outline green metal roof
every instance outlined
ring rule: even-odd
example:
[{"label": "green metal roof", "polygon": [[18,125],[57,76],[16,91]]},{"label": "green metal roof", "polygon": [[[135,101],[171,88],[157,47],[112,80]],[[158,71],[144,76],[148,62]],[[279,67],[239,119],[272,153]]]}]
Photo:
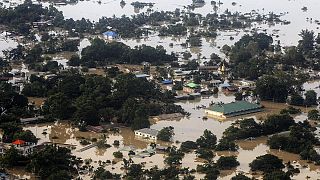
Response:
[{"label": "green metal roof", "polygon": [[238,113],[242,114],[242,112],[249,112],[254,110],[261,109],[261,105],[256,104],[247,102],[245,101],[238,101],[234,102],[225,104],[215,104],[209,107],[208,110],[209,110],[222,113],[225,115],[240,114]]},{"label": "green metal roof", "polygon": [[200,85],[192,82],[187,84],[186,85],[186,86],[192,88],[196,88],[200,87]]}]

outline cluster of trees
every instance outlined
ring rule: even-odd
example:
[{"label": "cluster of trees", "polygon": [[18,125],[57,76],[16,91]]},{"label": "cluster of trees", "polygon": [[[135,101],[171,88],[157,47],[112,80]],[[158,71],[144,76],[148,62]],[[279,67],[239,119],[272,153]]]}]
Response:
[{"label": "cluster of trees", "polygon": [[224,138],[220,140],[218,144],[217,143],[217,139],[215,135],[210,131],[209,130],[205,130],[202,136],[199,137],[195,142],[193,141],[186,141],[181,143],[180,150],[183,152],[189,152],[195,150],[197,157],[204,159],[209,162],[211,162],[214,156],[213,152],[214,150],[218,151],[222,151],[226,150],[231,151],[235,151],[239,148],[238,147],[233,140],[231,140]]},{"label": "cluster of trees", "polygon": [[122,43],[116,42],[107,43],[101,39],[95,38],[91,43],[91,45],[83,49],[81,53],[82,56],[80,60],[79,64],[84,65],[88,67],[94,67],[97,65],[103,65],[115,63],[141,64],[143,62],[149,62],[153,64],[161,64],[171,62],[177,59],[175,55],[173,54],[170,55],[166,54],[166,50],[161,46],[157,46],[156,48],[151,47],[146,45],[138,46],[132,49],[128,46]]},{"label": "cluster of trees", "polygon": [[314,133],[313,132],[315,129],[311,127],[309,123],[306,121],[302,122],[304,123],[299,123],[291,127],[290,126],[290,131],[289,136],[287,136],[275,135],[268,139],[268,145],[273,149],[281,149],[290,152],[298,154],[300,154],[301,158],[313,161],[317,164],[320,164],[320,155],[313,149],[314,145],[316,145],[320,144],[319,140],[316,138]]},{"label": "cluster of trees", "polygon": [[52,6],[47,7],[49,8],[43,8],[42,5],[38,4],[33,4],[31,0],[25,0],[25,2],[19,5],[14,8],[7,8],[3,6],[0,7],[0,23],[8,26],[12,28],[17,31],[17,32],[22,34],[28,36],[30,33],[32,22],[38,22],[42,20],[45,21],[51,20],[55,25],[55,22],[63,20],[63,16],[62,12],[60,12],[55,8]]},{"label": "cluster of trees", "polygon": [[281,114],[277,115],[272,115],[267,117],[262,123],[258,123],[252,118],[242,120],[234,123],[228,128],[224,131],[224,138],[234,140],[243,139],[260,136],[273,134],[276,133],[289,130],[290,127],[295,124],[295,123],[292,117],[288,114]]},{"label": "cluster of trees", "polygon": [[313,120],[320,120],[320,114],[318,110],[316,109],[312,109],[314,110],[310,110],[308,113],[308,119]]},{"label": "cluster of trees", "polygon": [[181,24],[176,24],[174,25],[170,25],[167,27],[162,27],[159,31],[159,36],[177,35],[186,35],[187,33],[187,28]]},{"label": "cluster of trees", "polygon": [[23,140],[26,142],[30,142],[37,143],[38,141],[38,140],[34,134],[29,130],[23,130],[22,127],[21,127],[14,123],[5,123],[7,124],[3,124],[0,126],[3,132],[2,141],[2,142],[9,143],[19,139],[19,140]]},{"label": "cluster of trees", "polygon": [[268,180],[278,179],[285,180],[291,180],[290,175],[292,175],[292,172],[289,171],[285,172],[281,170],[284,168],[285,168],[281,159],[280,159],[276,156],[269,154],[264,154],[266,155],[259,156],[249,164],[250,167],[252,171],[262,171],[264,174],[263,179]]},{"label": "cluster of trees", "polygon": [[11,84],[3,82],[0,82],[0,97],[1,95],[0,102],[0,119],[1,125],[11,122],[18,122],[20,117],[27,117],[31,115],[33,115],[32,111],[28,110],[28,100],[25,96],[20,94],[16,92],[14,88]]},{"label": "cluster of trees", "polygon": [[29,156],[24,156],[16,149],[12,146],[6,153],[6,154],[0,157],[1,167],[9,167],[22,166],[26,167],[26,170],[33,173],[38,176],[42,179],[61,179],[66,180],[71,179],[76,173],[75,165],[77,165],[81,162],[76,157],[71,155],[71,151],[68,149],[55,146],[45,146],[44,148],[35,152]]},{"label": "cluster of trees", "polygon": [[26,95],[33,95],[39,97],[47,97],[42,109],[44,115],[54,119],[72,119],[83,127],[88,124],[91,125],[97,125],[100,123],[107,123],[111,121],[116,121],[130,126],[134,129],[149,127],[150,124],[148,119],[149,115],[157,115],[163,113],[181,112],[184,113],[183,109],[179,106],[173,104],[173,94],[167,91],[163,92],[154,82],[150,82],[145,79],[137,78],[132,74],[119,74],[112,83],[108,78],[96,75],[90,75],[84,76],[74,72],[67,72],[59,75],[51,79],[46,80],[42,78],[32,76],[31,83],[26,85],[26,89],[22,92]]},{"label": "cluster of trees", "polygon": [[264,74],[269,74],[273,70],[275,62],[273,62],[265,56],[262,55],[264,51],[269,50],[271,45],[273,42],[273,38],[263,33],[256,34],[250,35],[245,35],[237,42],[232,47],[230,51],[225,52],[230,57],[230,61],[232,66],[232,71],[235,77],[254,79],[256,79],[260,76]]},{"label": "cluster of trees", "polygon": [[317,102],[317,94],[314,90],[310,90],[308,91],[303,95],[305,95],[305,99],[304,97],[297,93],[292,94],[290,98],[289,103],[290,105],[301,106],[310,106],[319,104]]},{"label": "cluster of trees", "polygon": [[[287,99],[290,94],[292,95],[298,94],[298,92],[303,88],[301,88],[304,82],[308,79],[308,75],[297,73],[299,74],[291,74],[283,72],[278,72],[271,75],[265,75],[259,78],[256,83],[256,87],[255,91],[258,96],[259,96],[261,100],[271,100],[277,102],[286,102]],[[306,103],[313,103],[312,98],[308,99]],[[314,96],[309,96],[312,97]]]},{"label": "cluster of trees", "polygon": [[165,127],[158,132],[157,139],[164,141],[168,141],[167,142],[171,141],[174,134],[174,127],[170,126],[169,127]]}]

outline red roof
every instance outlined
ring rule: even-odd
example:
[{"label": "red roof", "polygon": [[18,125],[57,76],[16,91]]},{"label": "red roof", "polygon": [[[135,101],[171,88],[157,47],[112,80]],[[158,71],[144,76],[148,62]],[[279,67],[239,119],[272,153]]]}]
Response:
[{"label": "red roof", "polygon": [[21,140],[17,139],[19,140],[15,140],[15,141],[11,143],[17,145],[21,145],[25,144],[25,141]]}]

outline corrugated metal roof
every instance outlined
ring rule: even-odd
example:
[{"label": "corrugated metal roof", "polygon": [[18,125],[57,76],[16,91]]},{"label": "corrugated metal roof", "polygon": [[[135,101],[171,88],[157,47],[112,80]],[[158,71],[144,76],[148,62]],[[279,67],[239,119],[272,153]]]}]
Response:
[{"label": "corrugated metal roof", "polygon": [[225,115],[228,115],[241,112],[250,111],[257,109],[261,109],[261,105],[256,104],[247,102],[248,101],[238,101],[234,102],[225,104],[216,104],[212,106],[211,106],[207,109],[209,110],[222,113]]},{"label": "corrugated metal roof", "polygon": [[157,136],[158,132],[158,130],[148,128],[144,128],[142,129],[134,131],[136,132],[140,132],[146,134],[152,135],[153,136]]}]

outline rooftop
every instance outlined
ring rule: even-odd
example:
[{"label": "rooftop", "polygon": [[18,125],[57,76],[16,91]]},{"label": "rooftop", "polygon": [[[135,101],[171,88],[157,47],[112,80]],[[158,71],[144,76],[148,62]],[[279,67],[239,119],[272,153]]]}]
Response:
[{"label": "rooftop", "polygon": [[152,135],[153,136],[157,136],[158,134],[158,130],[148,128],[144,128],[142,129],[134,131],[136,132],[140,132],[146,134]]},{"label": "rooftop", "polygon": [[21,140],[17,139],[19,140],[15,140],[15,141],[11,143],[17,145],[21,145],[25,144],[25,141]]},{"label": "rooftop", "polygon": [[186,85],[186,86],[192,88],[196,88],[200,87],[200,85],[192,82],[187,84]]},{"label": "rooftop", "polygon": [[209,110],[222,113],[225,115],[230,115],[244,112],[249,111],[260,109],[262,108],[261,105],[256,104],[247,102],[248,101],[235,101],[237,102],[233,102],[225,104],[215,104],[209,107],[208,110]]},{"label": "rooftop", "polygon": [[150,75],[144,74],[136,74],[136,76],[135,74],[136,78],[146,78],[150,77]]}]

